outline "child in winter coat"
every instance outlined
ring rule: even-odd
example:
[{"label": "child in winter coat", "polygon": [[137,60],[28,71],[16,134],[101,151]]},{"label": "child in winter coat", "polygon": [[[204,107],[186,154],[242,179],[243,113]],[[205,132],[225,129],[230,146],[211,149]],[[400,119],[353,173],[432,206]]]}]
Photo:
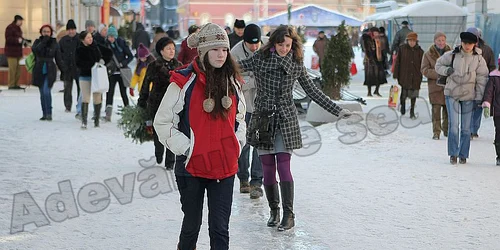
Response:
[{"label": "child in winter coat", "polygon": [[[486,87],[483,99],[482,107],[484,108],[484,116],[486,117],[493,116],[494,123],[495,127],[495,139],[494,143],[496,152],[496,165],[500,167],[500,65],[499,69],[492,71],[489,76],[489,80]],[[499,62],[500,64],[500,57]]]},{"label": "child in winter coat", "polygon": [[[140,43],[137,52],[139,60],[133,73],[133,75],[131,79],[130,88],[130,95],[134,97],[134,90],[137,85],[138,85],[138,89],[140,92],[145,77],[147,68],[149,64],[155,60],[154,56],[150,54],[150,52],[147,47],[144,46],[144,44]],[[148,82],[146,85],[149,86]]]}]

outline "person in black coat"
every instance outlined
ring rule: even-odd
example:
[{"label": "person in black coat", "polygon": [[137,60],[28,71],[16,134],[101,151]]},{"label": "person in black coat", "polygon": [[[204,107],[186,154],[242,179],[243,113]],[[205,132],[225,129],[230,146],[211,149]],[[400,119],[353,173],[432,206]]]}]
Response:
[{"label": "person in black coat", "polygon": [[236,19],[234,24],[233,33],[229,34],[228,36],[230,43],[230,47],[231,49],[238,43],[243,40],[243,36],[244,30],[246,26],[244,20],[240,20]]},{"label": "person in black coat", "polygon": [[[81,128],[86,130],[87,126],[88,108],[90,100],[91,90],[91,80],[92,75],[91,70],[94,65],[98,62],[104,63],[101,52],[98,45],[93,40],[92,34],[86,31],[80,32],[79,38],[81,42],[76,50],[76,65],[80,73],[79,75],[79,79],[82,95],[82,115],[81,113],[82,123]],[[98,128],[99,122],[100,112],[102,104],[102,97],[101,93],[92,93],[94,106],[94,126]]]},{"label": "person in black coat", "polygon": [[136,30],[134,33],[132,41],[132,48],[136,51],[141,43],[148,48],[149,48],[150,44],[151,44],[151,40],[149,35],[147,31],[146,33],[144,26],[142,25],[144,24],[138,23],[136,25]]},{"label": "person in black coat", "polygon": [[[146,109],[152,122],[159,107],[165,93],[170,83],[170,71],[183,65],[175,58],[175,44],[173,40],[167,37],[163,37],[157,42],[155,50],[161,57],[158,58],[148,66],[141,90],[138,102],[138,106]],[[158,138],[158,136],[155,130],[153,130],[155,149],[155,154],[158,165],[162,162],[165,152],[165,148]],[[170,150],[166,149],[165,167],[168,169],[173,169],[175,161],[175,155]],[[152,87],[150,91],[149,83],[152,83]]]},{"label": "person in black coat", "polygon": [[80,41],[77,35],[75,22],[73,20],[69,20],[66,26],[67,35],[61,38],[59,45],[61,52],[63,60],[68,68],[69,70],[63,74],[61,74],[61,79],[64,83],[64,104],[66,108],[66,112],[71,112],[72,100],[72,94],[73,80],[77,81],[76,82],[77,90],[77,96],[81,95],[80,94],[80,88],[78,76],[78,69],[76,66],[76,49],[79,45]]},{"label": "person in black coat", "polygon": [[62,59],[60,49],[56,39],[52,37],[53,33],[53,28],[49,25],[45,25],[41,27],[40,32],[41,36],[37,39],[35,41],[32,47],[32,50],[35,56],[35,65],[33,71],[33,85],[39,87],[41,98],[41,103],[43,115],[39,120],[45,120],[52,121],[52,106],[51,89],[56,79],[57,71],[56,66],[56,62],[61,72],[66,72],[67,68]]},{"label": "person in black coat", "polygon": [[116,28],[112,26],[108,30],[106,45],[113,53],[115,59],[110,60],[107,64],[109,79],[109,89],[106,96],[106,116],[105,120],[109,122],[111,121],[111,117],[113,104],[113,100],[115,89],[117,83],[119,84],[120,92],[124,106],[128,106],[129,102],[127,94],[127,89],[123,81],[122,77],[120,73],[120,68],[126,68],[133,59],[133,55],[130,49],[124,40],[118,37],[118,34]]}]

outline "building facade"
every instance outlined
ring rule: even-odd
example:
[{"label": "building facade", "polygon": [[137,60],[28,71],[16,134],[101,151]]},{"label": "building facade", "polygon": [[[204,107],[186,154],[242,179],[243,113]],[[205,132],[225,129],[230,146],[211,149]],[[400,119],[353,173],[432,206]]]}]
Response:
[{"label": "building facade", "polygon": [[222,26],[228,26],[232,28],[235,19],[243,19],[247,23],[270,17],[276,14],[287,11],[288,3],[295,7],[299,7],[308,4],[314,4],[349,15],[362,19],[364,10],[363,5],[364,0],[229,0],[225,1],[221,0],[179,0],[177,12],[179,15],[179,29],[182,35],[186,35],[187,28],[191,25],[195,24],[200,25],[204,24],[208,22],[212,22]]},{"label": "building facade", "polygon": [[[9,0],[0,0],[0,28],[4,31],[7,26],[13,21],[15,15],[21,15],[24,19],[22,27],[24,38],[34,40],[40,36],[39,31],[40,27],[45,24],[51,24],[55,29],[58,19],[64,23],[65,23],[70,19],[74,19],[78,29],[83,31],[85,22],[87,19],[94,20],[97,24],[100,19],[101,11],[99,7],[86,7],[80,3],[80,0],[19,0],[15,1]],[[0,47],[5,47],[5,37],[3,34],[0,38]]]}]

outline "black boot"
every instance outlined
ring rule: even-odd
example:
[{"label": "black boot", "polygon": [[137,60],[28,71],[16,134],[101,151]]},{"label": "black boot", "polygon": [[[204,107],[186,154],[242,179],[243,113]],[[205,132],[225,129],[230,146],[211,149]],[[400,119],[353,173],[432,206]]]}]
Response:
[{"label": "black boot", "polygon": [[99,127],[100,117],[100,115],[102,104],[94,104],[94,127]]},{"label": "black boot", "polygon": [[81,128],[83,129],[87,129],[87,125],[88,109],[89,103],[82,103],[81,111],[82,111],[81,117],[82,119],[82,123]]},{"label": "black boot", "polygon": [[367,96],[370,97],[372,97],[371,86],[366,87],[368,88],[368,92]]},{"label": "black boot", "polygon": [[411,119],[416,119],[415,112],[414,113],[415,108],[416,98],[411,98],[410,116]]},{"label": "black boot", "polygon": [[382,95],[380,95],[379,90],[380,85],[376,85],[375,91],[374,94],[375,95],[379,97],[382,97]]},{"label": "black boot", "polygon": [[279,231],[282,231],[290,229],[294,227],[294,220],[295,216],[293,212],[294,187],[294,183],[292,182],[280,182],[280,186],[282,198],[283,216],[283,217],[280,224],[278,228]]},{"label": "black boot", "polygon": [[496,155],[497,156],[496,159],[496,165],[499,166],[500,166],[500,142],[495,142],[494,145],[495,145]]},{"label": "black boot", "polygon": [[268,202],[270,209],[270,217],[267,223],[268,228],[269,227],[273,227],[278,225],[280,221],[279,194],[278,185],[276,182],[276,184],[269,186],[264,185],[264,188]]}]

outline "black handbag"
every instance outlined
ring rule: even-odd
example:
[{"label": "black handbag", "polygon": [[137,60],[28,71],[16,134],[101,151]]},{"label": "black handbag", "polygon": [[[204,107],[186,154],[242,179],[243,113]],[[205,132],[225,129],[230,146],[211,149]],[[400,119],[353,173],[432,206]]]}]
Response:
[{"label": "black handbag", "polygon": [[247,133],[247,143],[255,147],[264,146],[270,146],[274,145],[275,135],[275,131],[277,123],[277,117],[276,110],[270,110],[268,111],[257,111],[252,114],[252,116]]},{"label": "black handbag", "polygon": [[[436,83],[438,86],[445,87],[446,85],[447,80],[448,76],[444,76],[440,75],[439,76]],[[453,63],[455,58],[455,54],[453,51],[452,56],[451,65],[449,66],[453,67]]]}]

